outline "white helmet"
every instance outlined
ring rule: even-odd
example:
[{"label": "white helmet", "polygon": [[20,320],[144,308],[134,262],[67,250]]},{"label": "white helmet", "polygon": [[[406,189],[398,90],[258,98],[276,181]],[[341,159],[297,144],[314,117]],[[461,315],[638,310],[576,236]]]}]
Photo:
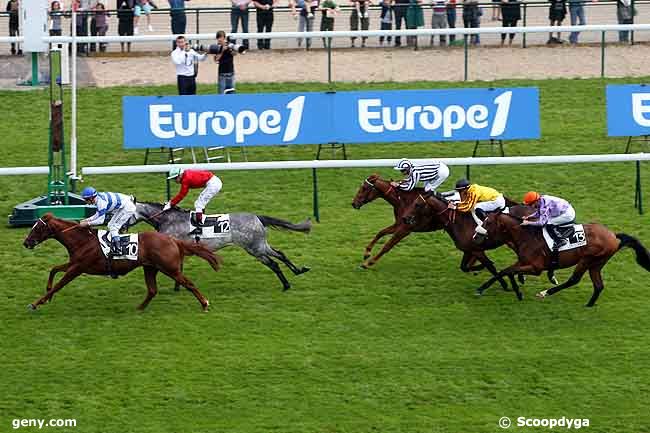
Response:
[{"label": "white helmet", "polygon": [[394,168],[396,170],[402,171],[403,170],[412,170],[413,166],[413,164],[410,160],[403,158],[397,164]]},{"label": "white helmet", "polygon": [[174,167],[170,169],[167,179],[173,179],[179,176],[181,176],[184,170],[178,167]]}]

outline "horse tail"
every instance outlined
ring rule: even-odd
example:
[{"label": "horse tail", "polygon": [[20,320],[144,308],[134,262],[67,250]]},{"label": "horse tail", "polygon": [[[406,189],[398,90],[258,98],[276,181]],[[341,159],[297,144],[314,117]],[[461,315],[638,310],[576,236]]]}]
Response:
[{"label": "horse tail", "polygon": [[616,236],[620,241],[619,245],[618,250],[629,247],[635,250],[636,256],[636,260],[638,264],[648,271],[650,271],[650,253],[642,244],[639,240],[633,237],[623,233],[617,233]]},{"label": "horse tail", "polygon": [[222,257],[214,253],[204,246],[198,243],[194,243],[180,240],[175,241],[185,256],[196,256],[201,258],[207,261],[215,271],[218,271],[223,261]]},{"label": "horse tail", "polygon": [[312,223],[310,219],[308,219],[300,223],[296,224],[287,221],[272,217],[260,215],[256,215],[260,221],[265,227],[269,227],[280,230],[296,231],[299,232],[308,233],[311,231]]}]

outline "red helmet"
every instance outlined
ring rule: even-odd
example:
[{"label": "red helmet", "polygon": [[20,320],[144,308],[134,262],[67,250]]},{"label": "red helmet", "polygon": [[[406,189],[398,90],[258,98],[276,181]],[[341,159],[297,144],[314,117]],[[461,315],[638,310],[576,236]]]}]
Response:
[{"label": "red helmet", "polygon": [[525,205],[529,205],[533,204],[539,200],[540,198],[540,194],[534,191],[529,191],[524,195],[523,200],[523,204]]}]

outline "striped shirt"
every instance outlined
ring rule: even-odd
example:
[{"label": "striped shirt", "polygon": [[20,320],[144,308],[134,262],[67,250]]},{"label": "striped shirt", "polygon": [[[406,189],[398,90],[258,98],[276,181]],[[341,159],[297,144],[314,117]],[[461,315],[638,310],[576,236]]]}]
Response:
[{"label": "striped shirt", "polygon": [[91,225],[101,225],[104,221],[105,215],[109,212],[122,208],[124,204],[131,201],[131,197],[120,193],[107,192],[97,193],[95,204],[97,208],[97,212],[86,220]]},{"label": "striped shirt", "polygon": [[405,179],[399,183],[399,188],[406,191],[410,191],[413,190],[419,181],[426,181],[435,180],[438,176],[438,171],[441,163],[435,163],[433,164],[418,166],[414,166],[411,170],[408,178]]}]

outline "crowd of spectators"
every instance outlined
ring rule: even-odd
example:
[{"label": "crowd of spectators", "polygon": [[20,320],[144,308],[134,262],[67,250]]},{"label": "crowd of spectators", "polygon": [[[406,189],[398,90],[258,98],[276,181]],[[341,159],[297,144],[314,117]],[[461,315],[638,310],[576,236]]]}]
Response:
[{"label": "crowd of spectators", "polygon": [[[522,18],[522,0],[492,0],[490,4],[480,0],[345,0],[345,6],[350,6],[349,19],[349,30],[370,30],[370,19],[369,8],[377,1],[380,8],[378,27],[382,30],[416,29],[426,26],[425,9],[430,10],[430,27],[434,29],[457,28],[457,8],[464,28],[479,28],[486,8],[492,9],[491,20],[502,21],[502,27],[516,27]],[[76,11],[75,31],[78,36],[105,36],[109,29],[109,7],[101,0],[65,0],[72,2],[66,7],[62,0],[51,0],[50,5],[50,34],[55,36],[65,33],[64,18],[71,18],[71,11]],[[331,31],[343,5],[335,0],[287,0],[291,15],[296,19],[298,32],[314,31],[314,21],[320,13],[320,31]],[[278,6],[279,0],[231,0],[230,22],[232,32],[249,33],[249,12],[254,11],[256,15],[257,33],[272,32],[274,20],[274,9]],[[117,20],[117,33],[122,36],[136,35],[143,31],[154,32],[150,13],[159,6],[152,0],[116,0],[114,9]],[[564,25],[568,13],[571,25],[586,25],[585,0],[549,0],[548,17],[550,27]],[[185,0],[167,0],[173,34],[185,34],[186,28]],[[630,0],[617,0],[616,15],[618,24],[631,24],[636,13]],[[8,0],[6,7],[9,17],[9,36],[19,35],[19,0]],[[443,46],[466,43],[474,45],[480,45],[480,35],[473,35],[460,41],[453,34],[448,37],[441,35],[438,39],[438,45]],[[106,50],[106,44],[77,44],[80,53]],[[379,45],[392,44],[397,47],[402,45],[402,38],[398,36],[392,38],[383,36],[379,38]],[[547,44],[561,44],[565,42],[559,32],[550,32]],[[501,35],[501,44],[512,44],[516,34],[505,31]],[[257,39],[257,48],[263,50],[271,48],[271,39]],[[298,47],[311,48],[311,40],[307,38],[298,38]],[[567,41],[572,44],[578,44],[579,32],[571,32]],[[407,46],[417,46],[417,37],[407,36],[405,42]],[[629,42],[629,31],[620,31],[619,42]],[[11,44],[11,55],[22,55],[19,44]],[[130,43],[121,43],[121,51],[130,51]],[[360,46],[365,48],[368,37],[361,37]],[[357,38],[351,37],[351,47],[357,47]],[[246,38],[241,42],[247,49],[250,42]],[[141,19],[144,14],[146,23],[142,26]],[[327,46],[328,42],[324,37],[322,46]],[[429,43],[434,46],[434,36]]]}]

